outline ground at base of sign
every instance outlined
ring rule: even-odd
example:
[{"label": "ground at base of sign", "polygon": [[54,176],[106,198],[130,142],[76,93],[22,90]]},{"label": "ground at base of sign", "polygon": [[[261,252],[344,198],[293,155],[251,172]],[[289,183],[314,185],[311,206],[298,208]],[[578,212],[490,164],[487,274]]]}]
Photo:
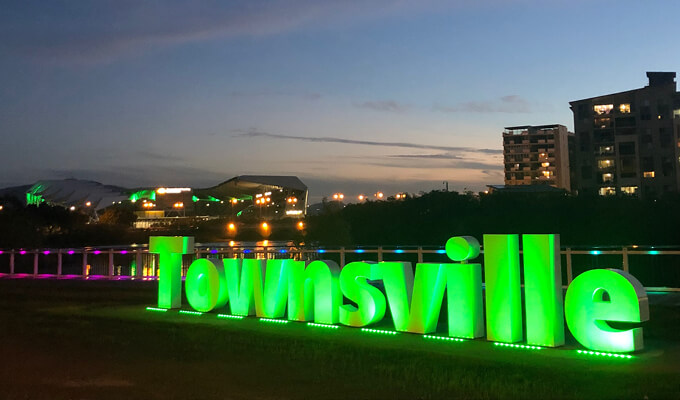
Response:
[{"label": "ground at base of sign", "polygon": [[[468,398],[491,397],[514,398],[666,398],[678,396],[677,378],[680,368],[674,361],[680,356],[680,343],[676,333],[680,327],[680,307],[652,304],[650,321],[645,326],[647,350],[632,360],[586,357],[571,351],[506,348],[483,341],[437,341],[410,334],[384,335],[352,329],[325,329],[300,323],[270,324],[251,318],[240,320],[176,313],[152,313],[144,309],[156,300],[155,282],[107,282],[0,280],[0,343],[14,343],[10,346],[0,346],[0,383],[5,397],[52,398],[254,398],[430,398],[453,397]],[[394,330],[386,325],[374,329]]]}]

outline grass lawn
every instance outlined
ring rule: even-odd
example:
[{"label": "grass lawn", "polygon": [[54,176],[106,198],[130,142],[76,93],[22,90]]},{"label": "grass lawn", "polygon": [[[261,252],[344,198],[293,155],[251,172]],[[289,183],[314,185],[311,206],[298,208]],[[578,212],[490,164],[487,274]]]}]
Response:
[{"label": "grass lawn", "polygon": [[[128,399],[133,398],[170,399],[218,398],[223,399],[345,398],[425,399],[434,398],[604,398],[663,399],[680,397],[680,295],[651,295],[650,321],[644,324],[646,350],[631,360],[584,356],[575,352],[578,347],[571,337],[563,349],[525,350],[499,347],[483,340],[459,342],[434,340],[411,334],[383,335],[364,332],[353,328],[323,329],[301,323],[273,324],[250,318],[240,320],[218,319],[215,314],[189,315],[146,311],[144,307],[155,304],[157,283],[26,279],[4,279],[0,280],[0,397],[7,399]],[[393,330],[388,321],[382,328]]]}]

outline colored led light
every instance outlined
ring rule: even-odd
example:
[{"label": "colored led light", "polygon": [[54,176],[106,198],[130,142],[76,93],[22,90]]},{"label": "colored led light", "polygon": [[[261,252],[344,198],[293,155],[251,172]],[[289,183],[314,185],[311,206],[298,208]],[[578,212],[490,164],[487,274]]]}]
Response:
[{"label": "colored led light", "polygon": [[323,249],[319,249],[318,252],[319,253],[324,253],[327,251]]},{"label": "colored led light", "polygon": [[246,249],[242,251],[244,252],[242,253],[247,254],[251,252],[251,250],[247,249]]},{"label": "colored led light", "polygon": [[184,310],[180,310],[179,313],[181,314],[196,315],[200,315],[204,314],[202,312],[194,311]]},{"label": "colored led light", "polygon": [[446,250],[436,250],[436,253],[439,254],[445,254],[446,252]]},{"label": "colored led light", "polygon": [[538,350],[543,349],[543,347],[537,346],[525,345],[508,343],[494,342],[494,345],[504,347],[519,348],[533,350]]},{"label": "colored led light", "polygon": [[656,255],[660,254],[660,252],[655,250],[651,250],[653,251],[649,251],[648,254],[651,255]]},{"label": "colored led light", "polygon": [[424,338],[431,339],[447,341],[461,342],[465,342],[466,341],[465,339],[450,337],[441,336],[427,335],[423,335]]},{"label": "colored led light", "polygon": [[217,254],[218,252],[218,250],[214,249],[210,251],[212,255],[213,254]]},{"label": "colored led light", "polygon": [[101,253],[101,252],[102,251],[96,250],[92,253],[96,255],[97,255]]},{"label": "colored led light", "polygon": [[21,250],[20,253],[21,255],[25,255],[26,253],[26,251],[25,250]]},{"label": "colored led light", "polygon": [[233,315],[221,314],[217,314],[218,319],[219,318],[234,319],[238,319],[238,320],[246,318],[243,316]]},{"label": "colored led light", "polygon": [[152,307],[146,307],[147,312],[148,311],[159,312],[165,312],[169,311],[167,309]]},{"label": "colored led light", "polygon": [[280,253],[284,254],[287,253],[287,250],[283,249],[279,251],[281,252]]},{"label": "colored led light", "polygon": [[308,322],[307,325],[310,326],[323,328],[334,329],[339,329],[339,326],[334,325],[322,324],[312,322]]},{"label": "colored led light", "polygon": [[69,250],[68,253],[70,255],[74,254],[75,252],[73,250]]},{"label": "colored led light", "polygon": [[397,332],[393,331],[380,330],[376,329],[365,328],[361,328],[361,331],[373,333],[383,334],[392,335],[397,335]]},{"label": "colored led light", "polygon": [[363,253],[366,251],[362,249],[358,249],[354,251],[356,252],[354,253]]},{"label": "colored led light", "polygon": [[600,352],[581,350],[577,350],[578,355],[579,354],[583,354],[592,355],[598,356],[616,358],[631,359],[634,357],[633,356],[625,354],[610,353]]},{"label": "colored led light", "polygon": [[404,250],[400,249],[398,249],[394,251],[394,253],[399,254],[404,253]]},{"label": "colored led light", "polygon": [[48,250],[46,250],[44,251],[43,252],[44,255],[49,255],[50,253],[50,251]]},{"label": "colored led light", "polygon": [[262,322],[276,323],[281,324],[286,324],[290,321],[285,320],[275,319],[263,318],[258,319]]},{"label": "colored led light", "polygon": [[594,250],[589,253],[593,255],[597,255],[601,254],[601,251]]},{"label": "colored led light", "polygon": [[0,250],[0,254],[3,254],[3,252],[4,251]]},{"label": "colored led light", "polygon": [[125,254],[129,253],[125,250],[123,250],[119,252],[121,253],[119,254]]}]

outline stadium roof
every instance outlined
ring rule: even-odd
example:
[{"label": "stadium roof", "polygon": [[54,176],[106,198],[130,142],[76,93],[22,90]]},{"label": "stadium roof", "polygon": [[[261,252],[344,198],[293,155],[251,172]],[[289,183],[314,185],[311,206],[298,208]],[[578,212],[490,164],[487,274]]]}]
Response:
[{"label": "stadium roof", "polygon": [[72,179],[67,179],[63,180],[42,180],[37,182],[30,187],[26,193],[27,199],[32,196],[35,202],[45,201],[51,204],[60,205],[66,207],[74,206],[79,207],[85,207],[87,202],[90,202],[90,207],[95,210],[99,210],[107,207],[117,202],[126,200],[130,197],[126,193],[125,189],[115,186],[105,185],[92,181]]}]

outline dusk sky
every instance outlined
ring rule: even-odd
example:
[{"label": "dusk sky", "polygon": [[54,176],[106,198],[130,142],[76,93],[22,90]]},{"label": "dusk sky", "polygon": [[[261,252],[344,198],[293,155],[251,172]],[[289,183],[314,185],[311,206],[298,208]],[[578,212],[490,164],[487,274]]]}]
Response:
[{"label": "dusk sky", "polygon": [[78,178],[125,186],[212,186],[239,174],[298,175],[310,188],[311,201],[339,190],[348,194],[442,189],[447,180],[451,190],[483,190],[486,184],[502,184],[501,132],[504,126],[559,123],[574,128],[568,101],[646,86],[645,71],[680,71],[680,55],[677,44],[680,4],[677,0],[626,1],[514,1],[510,0],[410,1],[118,1],[2,1],[0,16],[0,124],[1,152],[0,187],[32,183],[39,179]]}]

